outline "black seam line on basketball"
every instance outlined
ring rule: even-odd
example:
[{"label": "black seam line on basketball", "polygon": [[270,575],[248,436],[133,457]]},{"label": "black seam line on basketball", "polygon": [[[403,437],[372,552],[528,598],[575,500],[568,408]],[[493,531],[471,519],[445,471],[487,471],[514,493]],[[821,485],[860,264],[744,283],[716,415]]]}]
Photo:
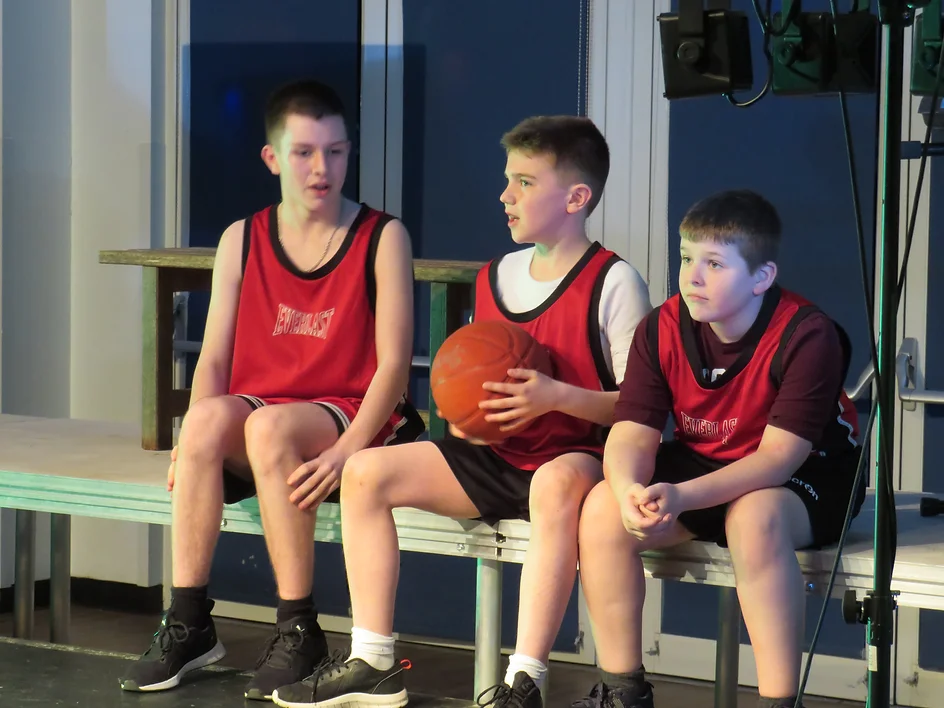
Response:
[{"label": "black seam line on basketball", "polygon": [[290,261],[279,240],[277,211],[278,205],[271,205],[269,216],[269,239],[277,260],[289,273],[302,280],[317,280],[330,274],[338,266],[352,246],[357,233],[369,211],[369,207],[365,204],[360,204],[359,210],[338,250],[330,260],[314,271],[310,272],[301,271]]},{"label": "black seam line on basketball", "polygon": [[498,295],[497,270],[500,259],[493,261],[489,268],[489,285],[492,297],[500,313],[511,322],[520,323],[532,321],[541,315],[554,305],[567,289],[582,272],[591,259],[603,247],[597,242],[592,242],[579,261],[574,265],[551,295],[535,309],[521,313],[512,313],[504,305]]},{"label": "black seam line on basketball", "polygon": [[743,347],[733,365],[714,381],[707,380],[704,374],[706,363],[703,358],[696,338],[694,324],[683,298],[679,295],[679,321],[686,358],[698,386],[706,390],[718,390],[734,379],[750,362],[769,324],[781,298],[781,288],[776,284],[765,293],[763,302],[757,318],[742,340]]}]

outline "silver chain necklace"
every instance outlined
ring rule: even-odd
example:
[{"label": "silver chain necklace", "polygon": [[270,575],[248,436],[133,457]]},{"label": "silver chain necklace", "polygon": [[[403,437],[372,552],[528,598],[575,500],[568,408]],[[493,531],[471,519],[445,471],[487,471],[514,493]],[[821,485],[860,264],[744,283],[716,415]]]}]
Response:
[{"label": "silver chain necklace", "polygon": [[[317,263],[312,267],[308,268],[306,272],[312,272],[321,267],[330,248],[334,237],[343,223],[343,204],[339,216],[339,222],[329,237],[322,254]],[[281,214],[281,204],[277,209],[278,235],[279,243],[285,251],[283,239],[283,228]]]}]

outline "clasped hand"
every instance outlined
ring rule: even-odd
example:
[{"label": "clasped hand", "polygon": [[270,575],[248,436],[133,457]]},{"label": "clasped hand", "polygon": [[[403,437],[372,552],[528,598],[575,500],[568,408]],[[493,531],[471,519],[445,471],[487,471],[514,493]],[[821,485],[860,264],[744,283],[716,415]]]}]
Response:
[{"label": "clasped hand", "polygon": [[626,531],[640,539],[651,537],[668,529],[681,511],[678,490],[674,484],[658,483],[647,487],[637,483],[627,489],[620,504],[623,525]]}]

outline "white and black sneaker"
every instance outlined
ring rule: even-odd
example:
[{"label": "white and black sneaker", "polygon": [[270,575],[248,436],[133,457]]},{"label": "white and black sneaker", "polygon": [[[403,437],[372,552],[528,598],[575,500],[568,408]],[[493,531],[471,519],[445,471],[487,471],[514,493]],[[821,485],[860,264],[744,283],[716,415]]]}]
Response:
[{"label": "white and black sneaker", "polygon": [[244,697],[254,700],[271,700],[274,691],[280,687],[296,683],[311,675],[315,669],[328,655],[327,639],[316,619],[309,617],[298,617],[276,625],[274,636],[268,640],[265,649],[257,662],[254,676],[245,689]]},{"label": "white and black sneaker", "polygon": [[403,672],[412,668],[409,660],[402,660],[385,671],[375,669],[363,660],[356,658],[344,661],[345,652],[337,652],[327,658],[317,667],[312,675],[300,682],[278,688],[272,695],[272,701],[283,708],[327,708],[331,706],[369,706],[379,708],[401,708],[408,704],[408,696],[403,681]]},{"label": "white and black sneaker", "polygon": [[122,690],[142,692],[159,691],[176,687],[187,673],[205,667],[218,661],[225,656],[225,650],[218,638],[209,611],[214,604],[209,600],[205,626],[188,627],[174,616],[172,607],[166,612],[147,652],[130,666],[125,676],[119,679]]}]

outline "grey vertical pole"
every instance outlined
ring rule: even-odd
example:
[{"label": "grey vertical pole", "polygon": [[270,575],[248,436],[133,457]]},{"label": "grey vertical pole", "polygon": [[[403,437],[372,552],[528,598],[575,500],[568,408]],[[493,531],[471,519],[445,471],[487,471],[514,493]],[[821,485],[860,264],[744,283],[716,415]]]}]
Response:
[{"label": "grey vertical pole", "polygon": [[50,578],[50,640],[54,643],[68,644],[71,619],[71,516],[63,514],[52,514],[51,519],[51,555]]},{"label": "grey vertical pole", "polygon": [[15,550],[14,630],[14,637],[28,639],[33,637],[34,622],[35,588],[35,511],[16,510]]},{"label": "grey vertical pole", "polygon": [[475,639],[474,697],[501,681],[501,602],[502,572],[501,563],[494,559],[478,559],[477,564],[477,597]]},{"label": "grey vertical pole", "polygon": [[719,627],[716,654],[715,708],[737,708],[737,704],[741,613],[736,588],[732,587],[721,587],[719,591]]}]

